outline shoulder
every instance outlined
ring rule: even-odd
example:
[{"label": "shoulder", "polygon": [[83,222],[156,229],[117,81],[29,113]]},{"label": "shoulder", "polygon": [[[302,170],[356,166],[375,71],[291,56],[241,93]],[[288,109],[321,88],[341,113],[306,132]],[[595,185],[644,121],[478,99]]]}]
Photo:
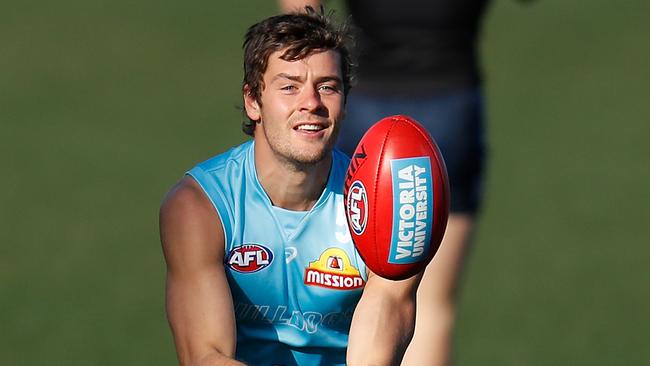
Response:
[{"label": "shoulder", "polygon": [[217,254],[223,255],[223,248],[224,236],[219,217],[210,201],[200,186],[193,178],[186,176],[172,188],[163,200],[160,210],[160,230],[161,240],[167,259],[191,252],[196,254],[207,255],[212,258]]},{"label": "shoulder", "polygon": [[240,166],[245,162],[253,147],[253,140],[249,140],[224,152],[210,158],[196,165],[189,173],[192,173],[198,170],[204,172],[209,172],[218,171],[226,168],[227,167]]},{"label": "shoulder", "polygon": [[186,173],[194,179],[198,185],[219,210],[222,214],[224,201],[231,201],[237,194],[238,187],[242,185],[251,170],[252,144],[252,140],[204,161],[198,164]]},{"label": "shoulder", "polygon": [[181,219],[192,216],[207,214],[214,210],[203,190],[194,178],[186,176],[176,184],[167,194],[163,200],[160,210],[161,217]]}]

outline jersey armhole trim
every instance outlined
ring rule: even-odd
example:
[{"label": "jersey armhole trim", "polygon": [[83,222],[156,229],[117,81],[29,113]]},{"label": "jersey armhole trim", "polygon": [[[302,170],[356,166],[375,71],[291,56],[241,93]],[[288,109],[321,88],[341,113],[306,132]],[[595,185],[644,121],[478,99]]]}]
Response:
[{"label": "jersey armhole trim", "polygon": [[[190,177],[196,181],[212,204],[218,216],[219,216],[224,234],[224,249],[226,256],[232,236],[232,219],[230,216],[230,211],[224,197],[223,193],[218,189],[214,188],[209,191],[204,182],[209,178],[201,168],[196,167],[185,173],[185,175]],[[219,200],[215,200],[210,193],[215,193],[219,196]]]}]

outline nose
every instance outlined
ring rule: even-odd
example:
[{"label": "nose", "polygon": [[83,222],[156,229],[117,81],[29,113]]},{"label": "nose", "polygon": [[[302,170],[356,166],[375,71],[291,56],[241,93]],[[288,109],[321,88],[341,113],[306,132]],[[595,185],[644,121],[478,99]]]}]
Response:
[{"label": "nose", "polygon": [[313,113],[322,110],[324,107],[320,94],[316,87],[312,86],[307,86],[303,88],[303,93],[302,97],[300,101],[300,110]]}]

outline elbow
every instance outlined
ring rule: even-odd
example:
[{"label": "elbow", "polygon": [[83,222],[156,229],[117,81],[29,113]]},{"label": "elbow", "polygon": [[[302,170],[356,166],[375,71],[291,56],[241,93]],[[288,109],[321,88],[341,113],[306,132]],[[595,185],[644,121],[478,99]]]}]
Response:
[{"label": "elbow", "polygon": [[235,359],[235,346],[233,343],[232,347],[210,347],[209,349],[188,351],[184,352],[178,352],[179,360],[179,365],[184,366],[200,366],[219,365],[226,364],[230,365]]},{"label": "elbow", "polygon": [[[234,365],[235,360],[233,355],[230,357],[218,351],[214,351],[197,359],[189,359],[186,361],[181,361],[179,362],[181,366],[202,366],[225,365]],[[239,363],[236,364],[239,365]]]}]

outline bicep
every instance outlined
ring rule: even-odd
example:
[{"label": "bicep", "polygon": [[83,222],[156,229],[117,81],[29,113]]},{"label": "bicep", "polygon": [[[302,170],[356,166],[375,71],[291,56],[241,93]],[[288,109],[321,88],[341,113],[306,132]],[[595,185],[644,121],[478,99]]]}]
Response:
[{"label": "bicep", "polygon": [[229,288],[222,269],[212,268],[208,269],[199,269],[190,274],[177,274],[172,271],[168,272],[166,288],[166,302],[168,319],[172,329],[178,353],[181,359],[195,360],[214,351],[228,357],[234,356],[236,332],[232,302]]},{"label": "bicep", "polygon": [[190,178],[185,178],[170,194],[162,205],[160,218],[161,240],[167,266],[166,297],[167,316],[173,333],[179,358],[182,364],[189,363],[215,352],[231,358],[234,354],[236,333],[232,299],[223,266],[224,238],[218,215],[196,183]]}]

